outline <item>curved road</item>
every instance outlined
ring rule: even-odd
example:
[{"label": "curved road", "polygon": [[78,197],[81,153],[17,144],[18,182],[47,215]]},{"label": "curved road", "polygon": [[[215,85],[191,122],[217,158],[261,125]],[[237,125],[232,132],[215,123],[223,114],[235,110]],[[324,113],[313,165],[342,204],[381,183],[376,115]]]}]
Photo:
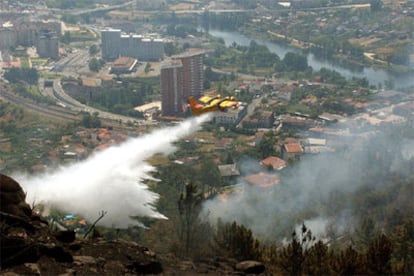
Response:
[{"label": "curved road", "polygon": [[64,90],[61,85],[60,80],[56,79],[57,80],[53,80],[53,94],[55,99],[63,104],[67,107],[73,110],[80,112],[87,112],[91,114],[97,113],[99,118],[125,123],[130,122],[140,125],[149,124],[149,122],[132,117],[125,116],[104,111],[83,104],[66,94]]}]

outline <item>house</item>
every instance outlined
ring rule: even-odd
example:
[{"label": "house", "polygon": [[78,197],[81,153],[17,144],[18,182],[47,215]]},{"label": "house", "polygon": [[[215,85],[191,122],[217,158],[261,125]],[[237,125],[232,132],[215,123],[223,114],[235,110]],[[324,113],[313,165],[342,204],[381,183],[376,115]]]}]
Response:
[{"label": "house", "polygon": [[295,116],[285,115],[286,116],[282,116],[282,123],[284,127],[300,129],[307,129],[309,128],[318,126],[318,122],[316,120],[310,119],[303,117],[299,116]]},{"label": "house", "polygon": [[280,183],[280,179],[278,175],[274,174],[270,174],[262,172],[258,172],[260,173],[250,175],[245,177],[244,180],[250,185],[262,188],[266,188],[277,185]]},{"label": "house", "polygon": [[237,164],[227,164],[223,165],[219,165],[218,167],[221,178],[222,176],[223,181],[223,185],[227,185],[234,184],[236,180],[240,175],[240,172],[236,165]]},{"label": "house", "polygon": [[263,111],[257,113],[250,117],[245,118],[242,120],[242,124],[244,128],[271,128],[273,127],[274,119],[274,113],[271,111]]},{"label": "house", "polygon": [[311,154],[317,154],[322,153],[335,152],[335,150],[331,147],[327,146],[327,144],[326,139],[316,138],[309,138],[305,140],[305,143],[303,147],[304,151],[304,153]]},{"label": "house", "polygon": [[227,177],[240,176],[240,172],[237,167],[236,164],[227,164],[223,165],[219,165],[218,167],[220,174],[221,177]]},{"label": "house", "polygon": [[225,111],[227,112],[216,112],[214,115],[214,120],[216,124],[225,125],[235,125],[246,115],[247,111],[247,109],[245,105],[241,105],[236,109],[229,109]]},{"label": "house", "polygon": [[137,59],[129,57],[120,57],[114,61],[110,69],[110,73],[113,74],[122,74],[131,73],[136,65],[138,61]]},{"label": "house", "polygon": [[298,143],[293,143],[289,144],[283,144],[281,148],[282,156],[282,158],[286,161],[290,159],[294,159],[298,158],[302,155],[304,150],[303,150],[302,146]]},{"label": "house", "polygon": [[223,138],[215,142],[215,150],[218,151],[223,151],[228,149],[233,144],[234,140],[233,138]]},{"label": "house", "polygon": [[273,156],[269,156],[261,161],[262,166],[267,169],[274,170],[280,170],[286,167],[286,161],[280,158]]}]

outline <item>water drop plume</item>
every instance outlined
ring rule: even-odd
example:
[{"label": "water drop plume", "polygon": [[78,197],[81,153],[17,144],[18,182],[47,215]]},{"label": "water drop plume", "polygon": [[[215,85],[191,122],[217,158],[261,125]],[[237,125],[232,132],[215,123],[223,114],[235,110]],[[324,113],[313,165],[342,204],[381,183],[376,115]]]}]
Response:
[{"label": "water drop plume", "polygon": [[101,211],[107,211],[105,217],[100,221],[101,225],[120,228],[125,228],[131,225],[143,225],[130,216],[167,219],[164,215],[158,212],[154,205],[160,196],[149,190],[143,180],[152,179],[151,174],[156,169],[145,160],[157,153],[168,154],[174,151],[173,141],[174,142],[198,130],[203,122],[208,121],[209,115],[205,115],[185,120],[174,126],[160,129],[136,138],[130,138],[123,143],[92,155],[86,160],[72,164],[38,175],[32,175],[18,174],[13,176],[22,186],[27,193],[27,203],[41,203],[48,207],[55,207],[63,211],[73,213],[83,217],[91,222],[96,219]]}]

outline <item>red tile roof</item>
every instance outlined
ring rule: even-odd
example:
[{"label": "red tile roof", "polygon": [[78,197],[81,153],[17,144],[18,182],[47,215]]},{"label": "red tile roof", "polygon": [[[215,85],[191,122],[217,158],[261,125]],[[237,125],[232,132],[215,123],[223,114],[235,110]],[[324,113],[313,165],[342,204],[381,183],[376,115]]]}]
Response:
[{"label": "red tile roof", "polygon": [[263,188],[271,187],[280,183],[280,179],[278,175],[272,174],[268,174],[261,172],[257,174],[250,175],[244,178],[245,181],[250,184],[256,186]]},{"label": "red tile roof", "polygon": [[298,143],[294,144],[294,143],[290,144],[285,144],[284,147],[286,151],[286,152],[291,153],[302,153],[303,151],[303,150],[302,146]]},{"label": "red tile roof", "polygon": [[277,157],[273,156],[270,156],[263,160],[262,161],[262,165],[267,168],[272,168],[275,170],[280,170],[286,167],[286,161]]}]

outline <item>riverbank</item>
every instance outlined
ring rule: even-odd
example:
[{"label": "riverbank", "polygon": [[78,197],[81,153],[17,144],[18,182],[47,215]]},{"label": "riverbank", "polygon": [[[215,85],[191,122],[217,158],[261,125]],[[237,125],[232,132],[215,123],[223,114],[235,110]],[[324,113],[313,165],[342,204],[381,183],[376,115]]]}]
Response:
[{"label": "riverbank", "polygon": [[[401,65],[391,64],[386,61],[377,58],[375,53],[369,52],[364,52],[364,59],[356,59],[351,56],[347,55],[336,55],[330,58],[334,62],[345,62],[351,65],[359,67],[369,67],[375,70],[380,69],[386,70],[394,74],[403,74],[414,73],[414,67],[405,66]],[[272,30],[267,30],[266,32],[262,32],[248,28],[241,28],[237,31],[242,34],[253,39],[259,39],[265,41],[269,41],[287,46],[287,47],[291,47],[301,51],[306,50],[312,52],[311,48],[316,45],[312,44],[314,43],[302,41],[274,31]]]},{"label": "riverbank", "polygon": [[366,78],[370,84],[379,88],[384,88],[400,90],[414,87],[413,69],[396,66],[374,66],[372,61],[367,65],[363,65],[353,62],[345,56],[333,58],[327,57],[323,57],[302,48],[292,46],[286,41],[272,37],[270,35],[261,33],[259,29],[252,33],[252,28],[244,28],[237,31],[225,31],[214,29],[209,29],[209,35],[222,39],[227,47],[235,44],[242,46],[249,46],[252,40],[255,40],[258,44],[266,46],[272,53],[276,53],[282,60],[286,53],[292,52],[297,53],[301,53],[307,57],[308,64],[314,71],[318,71],[323,68],[337,72],[348,79],[357,78]]}]

